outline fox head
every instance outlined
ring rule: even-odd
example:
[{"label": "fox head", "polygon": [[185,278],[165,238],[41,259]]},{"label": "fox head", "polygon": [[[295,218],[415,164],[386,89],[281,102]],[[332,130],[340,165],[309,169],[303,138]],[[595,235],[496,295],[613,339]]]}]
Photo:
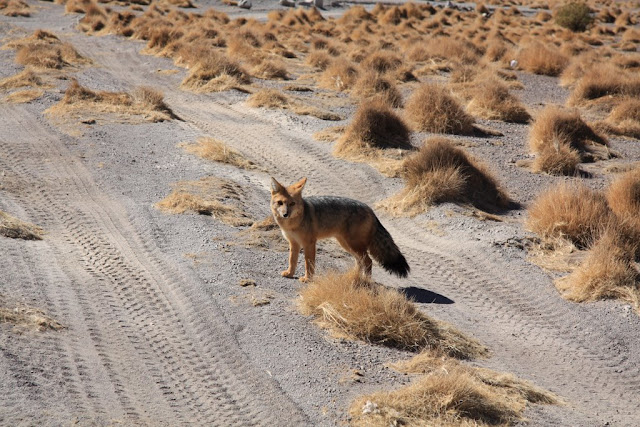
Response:
[{"label": "fox head", "polygon": [[271,209],[275,219],[280,220],[284,219],[288,220],[300,218],[303,213],[304,209],[303,210],[302,190],[306,182],[306,178],[301,179],[300,181],[286,188],[273,178],[271,178]]}]

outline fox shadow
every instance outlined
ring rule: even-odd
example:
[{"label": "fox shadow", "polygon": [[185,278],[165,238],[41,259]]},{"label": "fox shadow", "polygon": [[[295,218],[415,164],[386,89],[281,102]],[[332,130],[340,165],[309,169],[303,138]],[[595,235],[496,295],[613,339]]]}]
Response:
[{"label": "fox shadow", "polygon": [[449,298],[445,296],[429,290],[412,286],[408,287],[399,289],[399,291],[405,295],[409,299],[413,301],[418,303],[435,304],[452,304],[455,302]]}]

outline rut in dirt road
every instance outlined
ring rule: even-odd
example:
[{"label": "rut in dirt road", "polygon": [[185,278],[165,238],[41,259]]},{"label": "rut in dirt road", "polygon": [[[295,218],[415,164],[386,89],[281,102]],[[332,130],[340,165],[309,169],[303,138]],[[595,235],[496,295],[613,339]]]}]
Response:
[{"label": "rut in dirt road", "polygon": [[[44,278],[37,281],[26,279],[26,283],[38,282],[50,308],[69,328],[56,335],[44,335],[40,350],[60,361],[47,376],[64,378],[69,415],[104,420],[120,419],[145,423],[198,423],[214,425],[283,425],[280,410],[287,408],[287,425],[302,425],[306,419],[265,374],[253,372],[216,307],[189,285],[197,280],[176,269],[160,252],[150,236],[140,236],[122,208],[98,188],[83,165],[67,151],[57,132],[26,108],[2,106],[0,112],[3,120],[0,126],[0,167],[27,183],[28,190],[20,193],[18,198],[25,212],[48,231],[46,243],[26,256],[12,252],[14,257],[30,264],[29,273]],[[18,414],[32,412],[18,394],[5,391],[11,400],[2,404],[5,410]],[[13,370],[28,364],[17,360],[10,363]],[[15,273],[25,274],[18,262],[14,262]]]}]

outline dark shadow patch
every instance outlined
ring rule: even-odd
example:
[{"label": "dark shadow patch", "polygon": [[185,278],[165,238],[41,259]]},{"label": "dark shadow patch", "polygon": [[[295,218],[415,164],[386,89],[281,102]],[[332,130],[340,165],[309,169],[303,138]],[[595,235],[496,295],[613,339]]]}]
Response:
[{"label": "dark shadow patch", "polygon": [[445,296],[429,290],[412,286],[404,288],[400,288],[399,291],[405,295],[409,299],[417,303],[434,304],[453,304],[454,301]]}]

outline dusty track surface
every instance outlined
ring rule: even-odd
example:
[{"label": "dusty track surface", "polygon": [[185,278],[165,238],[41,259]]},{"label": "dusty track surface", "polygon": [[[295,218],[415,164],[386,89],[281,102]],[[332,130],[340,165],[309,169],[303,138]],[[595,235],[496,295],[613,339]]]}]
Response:
[{"label": "dusty track surface", "polygon": [[[16,332],[6,325],[0,325],[0,424],[99,424],[304,425],[335,425],[344,420],[345,408],[352,397],[381,387],[390,388],[407,380],[383,367],[384,362],[407,356],[394,351],[330,339],[294,310],[298,282],[278,277],[287,255],[225,243],[237,239],[237,231],[205,216],[166,216],[153,207],[176,181],[211,175],[230,178],[245,186],[247,211],[259,220],[268,214],[268,173],[208,163],[185,153],[177,144],[206,134],[222,139],[286,183],[308,175],[308,194],[331,194],[356,198],[372,204],[394,193],[401,183],[383,177],[367,165],[349,163],[332,157],[330,145],[314,141],[310,135],[322,125],[318,120],[246,108],[243,94],[195,95],[177,88],[183,74],[161,75],[155,70],[174,68],[170,61],[139,54],[143,44],[111,36],[89,38],[73,28],[77,17],[64,15],[62,6],[41,3],[36,18],[0,18],[0,37],[7,37],[10,30],[43,28],[61,35],[96,64],[76,73],[81,84],[100,89],[125,89],[144,84],[163,89],[166,102],[183,121],[152,124],[105,124],[80,127],[81,134],[50,123],[43,111],[63,96],[55,91],[32,104],[0,104],[0,208],[46,229],[44,241],[24,242],[1,238],[0,291],[40,308],[68,327],[60,332]],[[447,224],[446,207],[430,217],[442,220],[437,234],[425,227],[426,218],[382,220],[412,265],[411,278],[397,281],[376,268],[374,275],[382,282],[408,291],[430,315],[451,322],[489,347],[493,357],[478,364],[514,373],[556,393],[566,400],[567,406],[531,408],[527,413],[532,425],[633,426],[640,420],[640,319],[629,307],[616,303],[577,305],[560,299],[547,273],[526,261],[524,251],[496,244],[525,235],[518,211],[500,224],[457,215]],[[1,51],[2,77],[15,73],[11,52]],[[321,254],[318,262],[343,267],[349,262]],[[365,373],[361,382],[341,381],[354,368]],[[250,291],[237,286],[242,278],[253,278],[259,285]],[[250,297],[268,295],[271,304],[254,308]],[[512,193],[529,195],[533,190],[509,187]],[[513,178],[510,185],[531,185]]]}]

